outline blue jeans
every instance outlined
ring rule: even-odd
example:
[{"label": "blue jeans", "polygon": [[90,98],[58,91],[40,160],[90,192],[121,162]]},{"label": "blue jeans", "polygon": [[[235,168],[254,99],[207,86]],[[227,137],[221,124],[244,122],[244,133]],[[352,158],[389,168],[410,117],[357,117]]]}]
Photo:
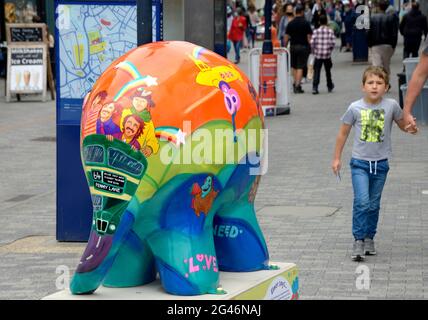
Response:
[{"label": "blue jeans", "polygon": [[243,41],[233,41],[233,44],[235,52],[235,59],[236,61],[240,61],[240,52],[241,42]]},{"label": "blue jeans", "polygon": [[381,196],[389,168],[388,159],[377,161],[367,161],[351,158],[350,164],[352,176],[352,182],[354,191],[353,214],[352,232],[355,240],[362,240],[365,238],[369,238],[373,239],[376,233],[380,207]]}]

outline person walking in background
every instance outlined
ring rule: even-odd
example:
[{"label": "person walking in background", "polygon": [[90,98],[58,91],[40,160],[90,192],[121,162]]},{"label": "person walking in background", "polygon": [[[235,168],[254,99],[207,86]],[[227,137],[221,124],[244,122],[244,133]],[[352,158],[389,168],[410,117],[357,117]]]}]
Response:
[{"label": "person walking in background", "polygon": [[312,24],[314,28],[314,29],[318,29],[320,25],[319,18],[322,15],[327,15],[327,14],[322,1],[320,0],[316,0],[316,4],[314,6],[312,13],[313,13]]},{"label": "person walking in background", "polygon": [[226,15],[227,21],[227,42],[226,44],[227,54],[229,54],[231,47],[231,41],[229,37],[230,32],[232,23],[234,17],[232,8],[228,5],[227,8],[227,12],[226,10],[227,16]]},{"label": "person walking in background", "polygon": [[344,2],[340,1],[339,0],[336,4],[337,8],[336,9],[336,15],[337,13],[340,17],[340,22],[338,23],[340,28],[340,38],[341,42],[339,51],[341,52],[343,48],[346,48],[346,37],[344,19],[345,12],[344,7]]},{"label": "person walking in background", "polygon": [[419,3],[413,1],[410,12],[404,15],[400,24],[399,29],[401,34],[404,38],[403,59],[411,56],[414,57],[418,57],[418,53],[421,41],[421,39],[423,34],[425,39],[426,39],[428,31],[427,19],[425,15],[420,12],[419,8]]},{"label": "person walking in background", "polygon": [[243,11],[243,15],[246,20],[246,27],[244,35],[242,42],[242,47],[245,49],[249,49],[251,40],[250,29],[251,24],[249,15],[248,11],[241,7],[242,11]]},{"label": "person walking in background", "polygon": [[338,39],[339,38],[341,34],[342,24],[342,2],[340,1],[335,2],[334,17],[331,21],[335,23],[336,32],[335,30],[335,35]]},{"label": "person walking in background", "polygon": [[393,122],[397,124],[401,130],[406,131],[402,110],[396,100],[383,98],[389,88],[389,77],[383,68],[371,66],[366,69],[363,75],[362,86],[364,97],[352,103],[341,118],[342,123],[337,136],[332,167],[333,173],[340,177],[341,159],[343,149],[352,127],[355,132],[352,156],[350,163],[354,196],[352,218],[352,230],[354,241],[351,257],[354,261],[363,261],[366,255],[376,255],[374,240],[377,230],[379,216],[381,197],[389,169],[388,159],[392,156],[391,145],[391,133]]},{"label": "person walking in background", "polygon": [[405,0],[401,7],[399,14],[399,18],[401,22],[402,20],[402,19],[406,13],[407,14],[411,9],[411,1],[407,0]]},{"label": "person walking in background", "polygon": [[343,2],[344,6],[343,17],[342,15],[343,26],[342,35],[344,40],[345,46],[346,47],[345,52],[351,52],[352,50],[353,27],[356,20],[355,13],[355,12],[351,7],[349,1],[350,0],[344,0]]},{"label": "person walking in background", "polygon": [[260,23],[260,19],[256,10],[256,7],[252,4],[250,4],[248,8],[249,20],[250,18],[250,24],[248,28],[250,33],[250,38],[251,48],[255,48],[254,47],[256,36],[257,25]]},{"label": "person walking in background", "polygon": [[[282,16],[282,10],[283,6],[278,3],[274,1],[272,2],[275,2],[272,7],[272,22],[275,21],[277,26],[279,26],[280,20]],[[264,16],[262,18],[264,21]],[[264,9],[263,10],[264,12]]]},{"label": "person walking in background", "polygon": [[318,87],[320,80],[321,69],[324,64],[324,66],[326,75],[328,92],[332,92],[334,85],[332,80],[331,71],[332,65],[331,54],[334,48],[335,44],[335,37],[334,33],[327,25],[328,21],[327,16],[323,15],[318,18],[321,26],[315,30],[311,39],[311,44],[312,52],[315,58],[314,65],[314,70],[313,87],[312,94],[319,94]]},{"label": "person walking in background", "polygon": [[367,37],[368,39],[368,47],[371,48],[372,62],[372,66],[382,66],[390,75],[390,60],[395,50],[397,44],[399,25],[398,17],[394,14],[386,14],[385,11],[389,6],[389,2],[386,0],[380,0],[378,4],[379,8],[379,12],[371,16],[370,21],[370,26]]},{"label": "person walking in background", "polygon": [[271,36],[272,44],[274,48],[279,48],[281,45],[279,40],[278,39],[276,24],[276,22],[274,21],[272,21],[271,30]]},{"label": "person walking in background", "polygon": [[293,87],[293,93],[304,93],[301,84],[304,68],[307,64],[308,57],[310,53],[310,42],[312,33],[312,29],[309,23],[305,19],[303,15],[304,13],[304,7],[298,4],[295,9],[295,18],[287,25],[285,39],[285,48],[290,40],[290,48],[291,66],[294,80]]},{"label": "person walking in background", "polygon": [[[302,80],[302,84],[308,83],[309,82],[308,77],[308,70],[309,72],[308,66],[306,63],[303,68]],[[301,5],[304,9],[304,15],[306,21],[305,9],[305,1],[303,0],[297,0],[296,5]],[[311,23],[311,21],[308,22]]]},{"label": "person walking in background", "polygon": [[334,21],[335,17],[335,6],[333,2],[333,0],[326,0],[325,3],[325,10],[328,17],[330,21]]},{"label": "person walking in background", "polygon": [[321,0],[315,0],[315,3],[313,3],[312,10],[312,15],[314,15],[315,11],[319,10],[322,5]]},{"label": "person walking in background", "polygon": [[235,52],[235,64],[239,64],[240,62],[240,49],[242,41],[244,37],[246,28],[247,28],[246,19],[243,15],[243,11],[241,7],[237,8],[236,14],[232,21],[231,28],[229,34],[229,39],[232,41]]},{"label": "person walking in background", "polygon": [[294,17],[294,9],[293,4],[289,3],[288,3],[283,6],[283,14],[280,20],[279,26],[278,29],[278,38],[281,44],[281,46],[285,47],[285,38],[286,28],[288,24]]},{"label": "person walking in background", "polygon": [[313,15],[312,17],[312,13],[311,2],[310,0],[306,0],[304,6],[305,7],[304,14],[305,19],[310,23],[311,23]]}]

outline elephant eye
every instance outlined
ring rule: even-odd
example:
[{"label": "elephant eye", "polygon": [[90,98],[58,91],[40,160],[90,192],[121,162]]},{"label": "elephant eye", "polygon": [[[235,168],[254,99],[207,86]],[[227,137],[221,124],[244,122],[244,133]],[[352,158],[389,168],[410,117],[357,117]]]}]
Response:
[{"label": "elephant eye", "polygon": [[237,100],[235,96],[232,96],[233,103],[234,102],[238,101]]}]

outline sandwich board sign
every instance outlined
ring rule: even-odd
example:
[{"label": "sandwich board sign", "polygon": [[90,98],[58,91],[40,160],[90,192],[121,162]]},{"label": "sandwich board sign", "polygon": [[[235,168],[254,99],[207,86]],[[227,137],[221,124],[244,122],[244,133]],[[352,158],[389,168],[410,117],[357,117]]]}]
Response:
[{"label": "sandwich board sign", "polygon": [[47,47],[48,45],[41,43],[34,44],[26,44],[24,45],[12,44],[8,46],[7,84],[6,89],[6,101],[9,102],[12,94],[42,94],[42,101],[46,100]]}]

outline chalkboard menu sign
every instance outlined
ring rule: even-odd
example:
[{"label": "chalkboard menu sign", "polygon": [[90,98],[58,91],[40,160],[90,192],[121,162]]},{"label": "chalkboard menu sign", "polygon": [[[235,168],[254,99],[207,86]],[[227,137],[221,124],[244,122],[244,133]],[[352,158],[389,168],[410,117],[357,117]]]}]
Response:
[{"label": "chalkboard menu sign", "polygon": [[27,43],[32,42],[46,43],[47,41],[46,25],[43,23],[26,24],[16,23],[11,24],[6,24],[6,35],[8,44],[15,43]]}]

